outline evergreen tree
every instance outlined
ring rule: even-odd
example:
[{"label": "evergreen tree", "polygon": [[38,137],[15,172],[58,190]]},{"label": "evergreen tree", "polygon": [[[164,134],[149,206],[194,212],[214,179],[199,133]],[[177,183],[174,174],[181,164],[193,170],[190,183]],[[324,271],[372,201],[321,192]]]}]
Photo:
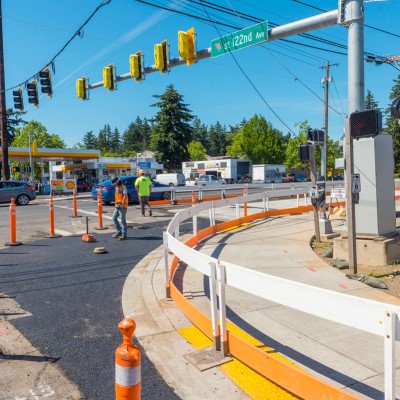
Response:
[{"label": "evergreen tree", "polygon": [[209,131],[209,155],[214,157],[219,156],[224,156],[226,153],[226,127],[221,125],[217,120],[216,125],[211,125]]},{"label": "evergreen tree", "polygon": [[196,116],[193,120],[192,128],[193,140],[201,143],[205,150],[207,152],[210,146],[210,144],[208,134],[208,130],[206,125],[202,123],[200,119]]},{"label": "evergreen tree", "polygon": [[144,119],[141,127],[142,145],[140,151],[142,151],[142,152],[149,149],[150,143],[151,134],[152,130],[152,126],[150,125],[148,120],[145,117]]},{"label": "evergreen tree", "polygon": [[375,99],[374,96],[370,90],[367,90],[367,93],[365,97],[365,108],[366,110],[378,108],[378,103]]},{"label": "evergreen tree", "polygon": [[[386,123],[386,132],[392,135],[393,139],[394,160],[395,166],[395,171],[398,173],[400,170],[400,129],[399,120],[395,118],[388,113]],[[391,91],[389,98],[390,100],[394,100],[396,98],[400,96],[400,73],[395,81],[394,79],[394,84]],[[388,110],[390,110],[390,105]]]},{"label": "evergreen tree", "polygon": [[110,143],[111,129],[109,125],[105,125],[103,129],[100,130],[98,135],[97,142],[98,149],[103,153],[107,153],[109,151],[110,147]]},{"label": "evergreen tree", "polygon": [[112,153],[118,156],[122,155],[121,154],[121,136],[119,131],[116,127],[112,133],[110,145],[110,149]]},{"label": "evergreen tree", "polygon": [[183,103],[183,96],[175,90],[174,85],[170,84],[162,95],[154,95],[152,96],[160,100],[151,106],[160,108],[154,119],[154,125],[151,137],[151,146],[156,152],[157,161],[163,163],[168,170],[178,169],[181,168],[181,163],[189,158],[188,146],[192,139],[192,130],[190,122],[193,118],[187,104]]},{"label": "evergreen tree", "polygon": [[128,152],[137,153],[142,151],[142,142],[143,144],[142,130],[143,122],[139,116],[137,116],[136,120],[130,124],[123,134],[123,140],[122,138],[123,144],[124,152]]},{"label": "evergreen tree", "polygon": [[88,149],[96,149],[97,147],[97,139],[95,135],[94,136],[93,131],[88,131],[84,136],[82,140],[83,142],[83,148]]}]

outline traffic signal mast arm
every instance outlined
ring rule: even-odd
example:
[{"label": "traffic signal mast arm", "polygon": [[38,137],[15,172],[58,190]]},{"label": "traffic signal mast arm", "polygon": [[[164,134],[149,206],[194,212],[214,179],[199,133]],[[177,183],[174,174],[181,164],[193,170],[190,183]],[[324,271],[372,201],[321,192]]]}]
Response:
[{"label": "traffic signal mast arm", "polygon": [[[345,20],[346,16],[338,10],[334,10],[311,17],[307,18],[284,25],[279,26],[268,30],[268,42],[303,33],[325,27],[341,24],[346,25],[347,21]],[[187,64],[187,60],[180,57],[169,59],[168,67],[171,69],[178,66]],[[196,52],[196,60],[200,61],[211,57],[211,47]],[[152,66],[144,67],[142,72],[143,76],[152,73],[160,71],[153,64]],[[132,79],[131,72],[115,77],[114,78],[116,82]],[[104,87],[103,82],[97,82],[87,86],[87,90],[95,89],[100,87]]]}]

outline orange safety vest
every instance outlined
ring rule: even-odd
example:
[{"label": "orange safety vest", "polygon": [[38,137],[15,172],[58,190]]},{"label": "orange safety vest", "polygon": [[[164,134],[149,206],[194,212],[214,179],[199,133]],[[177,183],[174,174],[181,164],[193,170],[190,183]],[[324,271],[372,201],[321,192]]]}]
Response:
[{"label": "orange safety vest", "polygon": [[[121,205],[123,208],[127,208],[128,206],[128,195],[127,190],[125,185],[120,185],[122,186],[116,186],[115,189],[115,202],[117,203],[121,203]],[[124,190],[126,194],[125,199],[123,202],[124,194]]]}]

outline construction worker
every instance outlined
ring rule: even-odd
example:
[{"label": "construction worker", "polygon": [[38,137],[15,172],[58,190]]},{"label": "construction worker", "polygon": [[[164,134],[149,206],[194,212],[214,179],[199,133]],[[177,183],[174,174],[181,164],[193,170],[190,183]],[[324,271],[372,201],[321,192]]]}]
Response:
[{"label": "construction worker", "polygon": [[[114,213],[112,219],[116,227],[116,233],[111,237],[121,240],[126,240],[127,234],[127,228],[126,217],[128,205],[128,195],[126,186],[122,182],[118,177],[114,177],[111,181],[115,188],[115,208]],[[119,216],[121,220],[121,226],[118,220]]]},{"label": "construction worker", "polygon": [[135,184],[136,189],[138,194],[141,210],[142,216],[145,216],[145,206],[146,206],[149,212],[149,216],[151,217],[152,215],[152,211],[149,204],[149,197],[151,193],[152,187],[152,182],[150,178],[144,175],[146,174],[142,168],[139,172],[140,177],[136,179]]}]

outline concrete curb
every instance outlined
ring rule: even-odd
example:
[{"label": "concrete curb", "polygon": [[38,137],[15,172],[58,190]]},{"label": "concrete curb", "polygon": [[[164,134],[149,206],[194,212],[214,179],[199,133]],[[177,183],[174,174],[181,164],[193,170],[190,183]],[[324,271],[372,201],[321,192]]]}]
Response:
[{"label": "concrete curb", "polygon": [[182,399],[201,400],[205,398],[243,400],[250,398],[217,368],[214,368],[201,372],[184,358],[184,355],[196,350],[176,331],[178,329],[192,325],[180,311],[173,302],[165,299],[165,274],[163,264],[163,247],[159,246],[145,257],[134,267],[125,282],[122,295],[122,306],[124,315],[133,318],[137,324],[136,337],[145,350],[147,355],[154,364],[160,374]]}]

